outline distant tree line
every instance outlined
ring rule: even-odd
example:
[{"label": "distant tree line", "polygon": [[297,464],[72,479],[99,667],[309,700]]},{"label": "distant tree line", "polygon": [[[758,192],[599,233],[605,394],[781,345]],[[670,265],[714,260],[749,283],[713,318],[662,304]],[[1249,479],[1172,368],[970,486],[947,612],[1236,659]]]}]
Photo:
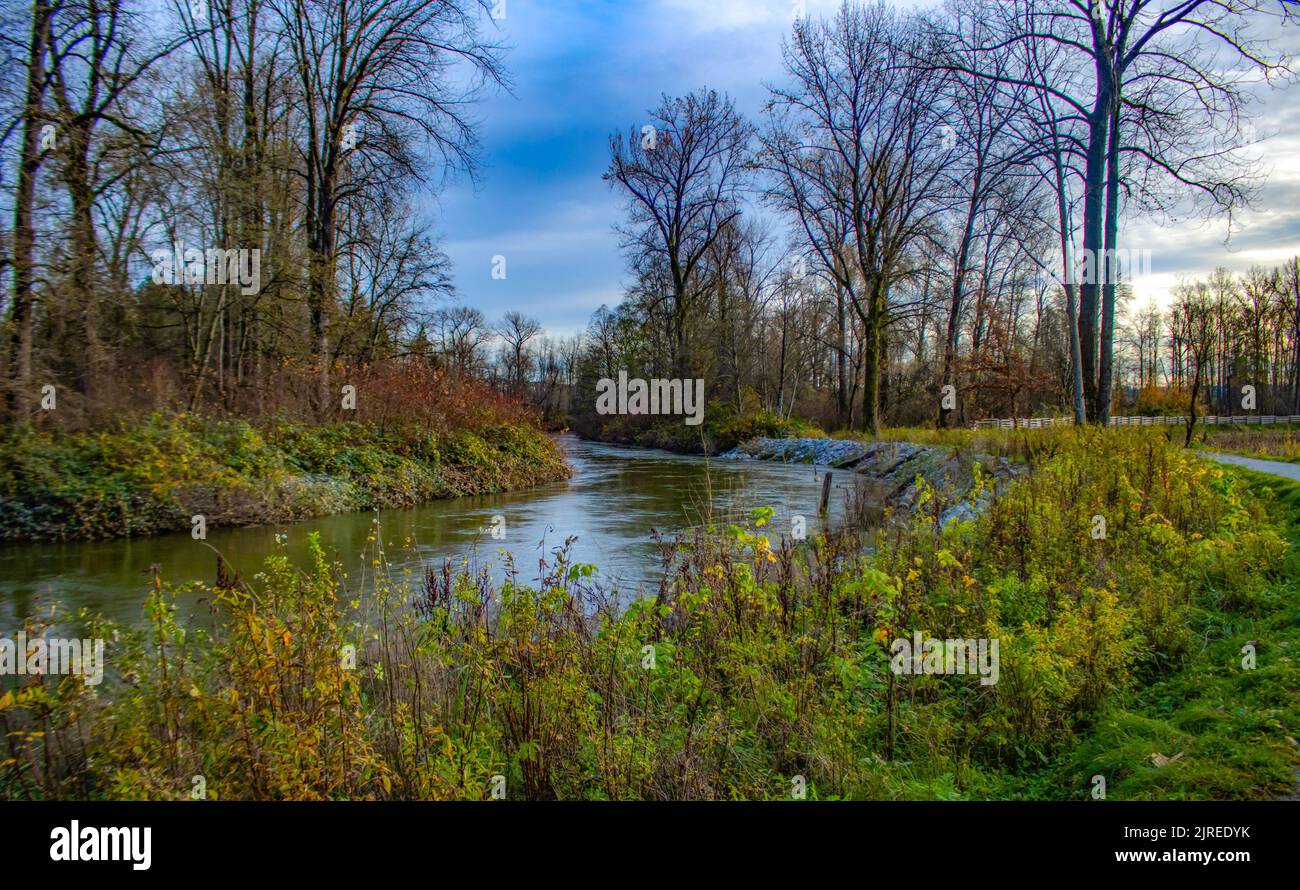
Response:
[{"label": "distant tree line", "polygon": [[1300,256],[1272,269],[1256,266],[1237,276],[1221,268],[1206,278],[1181,281],[1175,289],[1175,299],[1166,313],[1150,310],[1137,316],[1132,331],[1139,385],[1158,385],[1161,380],[1173,388],[1188,392],[1192,411],[1202,402],[1210,413],[1226,415],[1261,414],[1300,414]]},{"label": "distant tree line", "polygon": [[[1105,422],[1135,382],[1186,385],[1187,349],[1143,330],[1132,347],[1137,367],[1129,368],[1123,304],[1131,298],[1131,280],[1150,260],[1149,245],[1125,243],[1121,221],[1147,215],[1177,221],[1191,214],[1230,215],[1245,206],[1262,181],[1250,159],[1243,112],[1250,80],[1289,71],[1265,38],[1296,7],[1258,2],[1013,0],[956,2],[918,13],[849,0],[830,19],[798,19],[783,44],[783,65],[758,120],[746,120],[729,98],[708,88],[663,100],[641,121],[611,137],[607,181],[627,202],[621,232],[633,282],[618,307],[598,310],[582,340],[575,405],[589,415],[594,381],[623,369],[633,376],[703,377],[717,402],[874,432],[885,423],[956,425],[975,418],[1065,410],[1079,422]],[[1220,386],[1228,363],[1245,361],[1295,396],[1295,334],[1280,320],[1296,316],[1296,295],[1284,287],[1260,288],[1253,272],[1238,287],[1245,301],[1224,299],[1212,387]],[[1249,323],[1241,333],[1239,310],[1260,318],[1268,302],[1273,340]]]}]

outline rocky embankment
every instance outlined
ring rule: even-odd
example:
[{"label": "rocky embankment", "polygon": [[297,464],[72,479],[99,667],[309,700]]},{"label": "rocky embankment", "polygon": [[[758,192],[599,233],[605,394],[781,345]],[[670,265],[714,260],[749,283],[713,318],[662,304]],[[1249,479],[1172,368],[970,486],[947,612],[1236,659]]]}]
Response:
[{"label": "rocky embankment", "polygon": [[[1028,470],[1004,457],[955,452],[949,448],[920,445],[906,442],[864,442],[846,439],[791,438],[786,439],[758,438],[746,442],[720,455],[718,459],[739,460],[768,460],[824,466],[853,471],[877,489],[873,494],[896,513],[910,512],[916,502],[918,479],[922,478],[940,494],[946,506],[941,515],[942,522],[975,518],[1004,486]],[[991,482],[978,495],[974,490],[976,464],[981,466],[985,478]]]}]

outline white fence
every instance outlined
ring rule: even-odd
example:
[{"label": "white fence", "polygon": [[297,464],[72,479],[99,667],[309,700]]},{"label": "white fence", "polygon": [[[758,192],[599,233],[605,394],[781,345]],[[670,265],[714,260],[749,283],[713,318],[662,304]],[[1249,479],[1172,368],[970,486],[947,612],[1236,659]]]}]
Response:
[{"label": "white fence", "polygon": [[[1033,429],[1061,425],[1070,425],[1074,423],[1073,417],[1056,417],[1052,418],[1026,418],[985,420],[974,422],[972,429]],[[1247,415],[1243,416],[1213,416],[1199,417],[1197,422],[1209,425],[1264,425],[1292,423],[1300,423],[1300,415]],[[1186,416],[1129,416],[1109,418],[1109,426],[1140,425],[1185,425],[1188,421]]]}]

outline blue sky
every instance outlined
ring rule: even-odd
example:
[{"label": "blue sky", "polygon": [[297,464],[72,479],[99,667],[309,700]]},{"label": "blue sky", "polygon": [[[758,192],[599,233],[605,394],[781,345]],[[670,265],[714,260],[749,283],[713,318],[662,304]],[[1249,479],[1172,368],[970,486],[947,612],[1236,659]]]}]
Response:
[{"label": "blue sky", "polygon": [[[565,334],[585,328],[591,313],[601,304],[616,304],[625,282],[624,258],[612,226],[623,216],[623,200],[600,178],[607,165],[609,133],[640,126],[663,92],[676,95],[706,86],[731,94],[745,114],[756,116],[764,97],[763,79],[779,74],[780,41],[793,20],[791,0],[622,0],[508,0],[500,31],[511,48],[505,55],[514,91],[485,100],[480,109],[483,167],[477,184],[457,182],[442,195],[437,222],[453,264],[459,299],[495,318],[511,308],[539,318],[551,333]],[[491,279],[493,255],[506,256],[507,279]],[[834,3],[810,1],[807,8],[833,10]]]},{"label": "blue sky", "polygon": [[[639,126],[662,92],[677,95],[706,86],[731,94],[742,112],[756,118],[766,93],[763,83],[781,77],[780,43],[793,21],[795,3],[783,0],[506,0],[506,15],[499,25],[514,93],[494,96],[480,105],[483,168],[477,183],[454,182],[429,209],[455,267],[458,299],[495,319],[511,308],[538,318],[552,335],[582,330],[598,305],[617,303],[625,283],[624,260],[613,225],[623,217],[623,200],[600,178],[607,165],[609,133]],[[1136,283],[1140,300],[1164,298],[1178,273],[1202,273],[1219,264],[1242,269],[1254,262],[1275,262],[1300,250],[1300,115],[1293,110],[1297,88],[1272,94],[1260,107],[1265,159],[1273,169],[1273,179],[1231,249],[1224,248],[1222,225],[1171,228],[1147,223],[1133,225],[1134,246],[1153,248],[1152,277]],[[812,15],[832,13],[838,0],[805,0]],[[492,280],[490,266],[494,255],[506,256],[507,279]]]}]

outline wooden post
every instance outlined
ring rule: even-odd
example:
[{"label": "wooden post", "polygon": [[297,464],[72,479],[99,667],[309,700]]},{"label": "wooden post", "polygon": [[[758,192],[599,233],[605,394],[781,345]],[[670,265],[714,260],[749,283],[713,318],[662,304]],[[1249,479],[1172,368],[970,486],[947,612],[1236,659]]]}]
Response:
[{"label": "wooden post", "polygon": [[827,513],[830,495],[832,479],[832,472],[828,469],[824,475],[819,504],[819,514],[825,515]]}]

